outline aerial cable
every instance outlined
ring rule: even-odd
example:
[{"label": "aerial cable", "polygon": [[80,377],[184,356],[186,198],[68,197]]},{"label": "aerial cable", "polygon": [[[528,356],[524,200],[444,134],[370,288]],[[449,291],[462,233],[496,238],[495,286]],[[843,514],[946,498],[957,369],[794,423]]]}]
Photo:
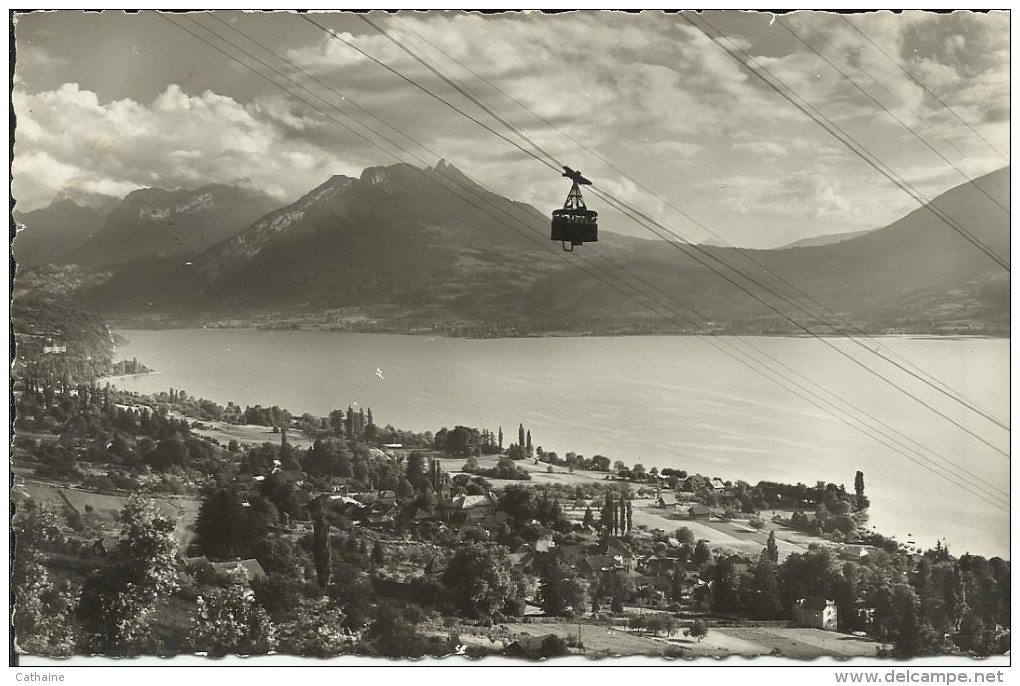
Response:
[{"label": "aerial cable", "polygon": [[961,176],[967,181],[971,183],[995,205],[1005,213],[1007,217],[1010,216],[1010,209],[1006,207],[986,190],[978,184],[954,163],[928,142],[897,115],[888,109],[876,98],[869,93],[851,77],[780,18],[777,18],[775,23],[789,33],[797,40],[830,66],[835,71],[898,123],[901,127],[949,165]]},{"label": "aerial cable", "polygon": [[[849,328],[859,336],[865,338],[889,355],[900,358],[900,363],[848,335],[851,340],[868,351],[964,406],[1005,430],[1009,431],[1009,425],[952,389],[929,373],[887,348],[879,341],[862,330],[850,321],[840,317],[827,306],[778,274],[770,271],[765,266],[742,248],[732,245],[721,236],[677,206],[645,187],[642,183],[614,165],[607,159],[557,127],[508,94],[412,29],[400,27],[426,43],[557,132],[569,139],[645,191],[735,251],[748,261],[839,321],[840,325]],[[802,305],[781,294],[772,294],[811,317],[816,317],[834,329],[839,329],[837,325],[818,316]],[[739,273],[738,269],[730,264],[725,264],[728,268]]]},{"label": "aerial cable", "polygon": [[[786,369],[789,373],[801,378],[807,383],[813,385],[874,422],[899,435],[905,440],[916,444],[917,448],[907,448],[924,459],[930,461],[921,454],[920,450],[926,451],[937,458],[968,475],[993,490],[998,491],[1005,496],[1006,492],[962,467],[954,465],[951,461],[928,448],[882,420],[856,406],[824,388],[788,365],[780,359],[762,350],[748,344],[746,345],[769,361],[763,364],[770,369],[773,364]],[[682,307],[704,322],[710,321],[706,315],[686,305],[639,275],[620,265],[592,248],[590,252],[620,269],[629,273],[632,277],[660,294],[666,299],[677,303]],[[738,337],[733,340],[747,344]],[[726,339],[721,338],[716,340],[730,342]],[[831,406],[833,401],[827,401]],[[897,441],[901,446],[902,442]]]},{"label": "aerial cable", "polygon": [[[191,31],[184,27],[177,24],[169,19],[166,19],[183,30],[210,46],[213,47],[226,56],[244,66],[272,84],[280,88],[285,92],[291,95],[307,105],[321,114],[323,114],[336,123],[349,129],[349,127],[347,127],[340,122],[334,118],[323,112],[315,106],[295,94],[291,91],[282,86],[249,65],[248,65],[241,60],[235,57],[213,45],[208,41]],[[648,307],[648,305],[637,300],[632,296],[629,295],[613,284],[608,282],[601,278],[595,273],[590,272],[579,265],[574,265],[577,266],[587,273],[591,274],[595,278],[605,284],[616,290],[627,297],[633,299],[644,307]],[[442,186],[444,185],[438,183],[434,178],[425,174],[420,170],[415,169],[418,171],[447,191],[452,192],[459,197],[463,199],[471,205],[477,208],[479,207],[448,187]],[[518,233],[521,233],[519,231],[494,215],[484,210],[481,210],[495,219],[500,223],[504,225]],[[540,242],[534,239],[529,236],[525,235],[525,238],[527,238],[544,250],[548,251],[548,245],[544,242]],[[382,148],[377,144],[372,141],[368,141],[377,147],[381,150],[389,155],[394,156],[394,153],[391,152]],[[289,82],[297,84],[295,85],[300,85],[292,79],[285,77]],[[966,491],[973,493],[969,488],[963,487]],[[858,430],[864,431],[866,435],[870,435],[863,428]],[[337,109],[335,105],[330,105],[332,108]],[[765,373],[760,370],[755,370],[763,374]],[[890,447],[886,443],[882,443],[888,447]],[[554,251],[553,250],[553,254],[559,254]],[[895,452],[902,452],[897,450],[894,449]],[[493,205],[490,201],[488,204]],[[560,257],[564,257],[561,253]],[[633,289],[633,285],[629,286]],[[646,293],[644,297],[648,297]],[[617,277],[613,277],[615,278],[620,279]],[[655,312],[654,308],[652,311]],[[961,485],[957,483],[956,485]],[[520,221],[519,219],[516,221]],[[743,364],[747,364],[746,362]],[[860,421],[859,419],[856,421]],[[907,456],[910,460],[909,456]],[[944,475],[942,475],[945,479]]]},{"label": "aerial cable", "polygon": [[1006,271],[1010,271],[1010,266],[1007,262],[919,192],[858,143],[843,130],[801,98],[784,83],[745,51],[726,39],[734,48],[725,47],[719,38],[726,38],[705,17],[697,17],[720,36],[713,36],[690,17],[681,15],[684,20],[702,33],[762,82],[793,105],[838,140],[869,165],[910,196],[922,207],[936,216]]},{"label": "aerial cable", "polygon": [[433,98],[446,105],[463,116],[469,119],[498,137],[559,173],[562,167],[552,163],[499,132],[457,106],[386,64],[363,50],[352,42],[345,39],[334,31],[311,19],[306,14],[300,14],[300,18],[318,27],[334,38],[355,50],[373,62],[379,65]]},{"label": "aerial cable", "polygon": [[[762,304],[797,327],[857,364],[916,400],[926,407],[964,431],[968,433],[1008,458],[1008,453],[995,446],[983,438],[909,392],[852,356],[833,345],[824,338],[811,330],[759,296],[754,294],[746,287],[738,283],[715,268],[692,255],[687,248],[676,244],[654,231],[657,235],[681,250],[686,254]],[[690,247],[727,269],[731,270],[750,282],[779,299],[790,303],[789,299],[755,279],[741,272],[706,250],[702,246],[692,245]],[[638,210],[631,208],[634,213],[625,213],[632,219],[636,221],[635,214],[639,215],[675,236],[675,233]],[[970,409],[982,415],[1005,430],[1009,430],[1007,425],[975,407],[968,405],[965,401],[961,404],[967,405]],[[620,204],[626,207],[628,204],[616,198],[606,191],[600,191],[594,186],[596,195],[604,199],[611,198]],[[962,402],[959,398],[931,383],[920,379],[928,385],[958,402]],[[488,112],[492,111],[477,101],[477,99],[458,88],[459,92],[463,94]],[[430,70],[449,84],[450,80],[441,74],[432,66],[426,65]],[[417,61],[424,64],[423,60],[412,53],[408,48],[401,46],[404,51],[414,56]],[[381,29],[366,19],[365,22],[382,33]],[[639,221],[638,223],[651,231],[651,227]],[[870,352],[874,352],[861,343],[856,342]],[[895,366],[900,367],[896,362],[886,359]],[[393,42],[399,44],[395,39],[385,34]],[[493,114],[494,117],[503,121],[498,115]],[[921,378],[916,374],[908,372],[916,377]],[[506,139],[503,135],[499,137]],[[554,159],[554,163],[559,161]],[[521,147],[515,144],[519,149]]]},{"label": "aerial cable", "polygon": [[860,28],[842,14],[837,14],[837,16],[866,41],[883,55],[894,65],[898,67],[907,77],[922,89],[978,138],[985,143],[988,148],[1006,162],[1011,160],[997,148],[969,123],[965,120],[951,107],[900,62],[893,57],[884,49],[873,40]]},{"label": "aerial cable", "polygon": [[556,167],[561,169],[565,166],[561,160],[538,144],[510,122],[492,110],[467,89],[457,84],[389,34],[386,30],[374,23],[363,14],[359,14],[357,17],[374,29],[428,70],[446,83],[489,115],[505,126],[554,163]]},{"label": "aerial cable", "polygon": [[[738,282],[690,252],[689,247],[700,248],[700,246],[690,246],[686,243],[669,240],[658,231],[656,227],[676,237],[671,230],[642,212],[618,200],[593,185],[593,193],[636,222],[652,231],[670,245],[709,269],[731,284],[747,294],[790,323],[844,357],[850,360],[876,377],[897,389],[931,411],[1007,458],[1009,454],[962,424],[851,355],[834,345],[824,337],[811,330]],[[720,261],[702,248],[699,251],[710,256],[715,261]],[[743,275],[748,280],[764,288],[758,281]]]}]

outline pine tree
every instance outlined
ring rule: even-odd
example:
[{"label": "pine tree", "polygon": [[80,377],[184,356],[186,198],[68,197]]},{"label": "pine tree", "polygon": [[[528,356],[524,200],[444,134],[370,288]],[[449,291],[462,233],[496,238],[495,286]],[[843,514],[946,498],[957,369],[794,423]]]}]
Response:
[{"label": "pine tree", "polygon": [[594,517],[590,507],[587,507],[584,516],[582,524],[586,527],[594,525]]}]

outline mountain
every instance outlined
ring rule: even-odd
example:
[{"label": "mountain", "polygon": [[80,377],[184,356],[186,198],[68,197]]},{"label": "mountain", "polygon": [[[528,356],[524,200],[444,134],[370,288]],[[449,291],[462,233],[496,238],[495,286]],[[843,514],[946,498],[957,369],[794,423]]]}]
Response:
[{"label": "mountain", "polygon": [[247,226],[279,205],[269,197],[257,191],[224,185],[209,185],[198,189],[168,191],[157,187],[133,191],[110,212],[103,227],[80,245],[64,254],[63,261],[85,266],[100,267],[122,263],[141,257],[183,257],[196,255]]},{"label": "mountain", "polygon": [[54,202],[67,201],[73,202],[79,206],[89,208],[104,216],[108,215],[122,200],[122,198],[99,193],[90,192],[73,186],[67,186],[59,191],[54,198]]},{"label": "mountain", "polygon": [[[358,179],[336,175],[291,205],[272,211],[187,262],[171,257],[144,257],[110,269],[74,274],[82,285],[69,297],[80,306],[103,313],[119,324],[174,326],[286,326],[485,335],[708,332],[801,334],[797,321],[820,333],[839,333],[847,322],[870,332],[1009,334],[1009,275],[926,208],[919,208],[889,226],[843,242],[795,249],[752,250],[680,244],[621,236],[603,224],[599,242],[563,254],[548,239],[548,217],[534,208],[488,192],[451,165],[442,164],[423,170],[404,164],[366,169]],[[993,250],[1009,258],[1008,168],[945,192],[932,202]],[[28,280],[36,294],[45,293],[48,276],[33,269]],[[781,296],[806,305],[800,310]],[[721,264],[738,266],[739,275]]]},{"label": "mountain", "polygon": [[865,229],[865,230],[814,236],[798,240],[782,246],[777,249],[787,249],[801,247],[814,247],[844,242],[870,233],[875,229]]},{"label": "mountain", "polygon": [[12,248],[15,259],[21,268],[59,261],[67,251],[87,240],[102,228],[106,215],[103,210],[76,202],[60,195],[47,207],[24,213],[14,210],[13,219],[19,226]]}]

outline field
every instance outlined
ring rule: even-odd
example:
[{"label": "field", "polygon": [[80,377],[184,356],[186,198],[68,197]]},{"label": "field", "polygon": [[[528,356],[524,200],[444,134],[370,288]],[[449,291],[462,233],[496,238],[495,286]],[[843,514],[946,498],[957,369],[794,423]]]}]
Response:
[{"label": "field", "polygon": [[[192,425],[191,433],[202,437],[215,439],[221,446],[226,447],[232,439],[241,444],[260,445],[266,443],[280,444],[282,437],[280,433],[274,433],[270,427],[258,425],[236,425],[214,420],[195,420],[176,413],[171,413],[174,417],[187,419]],[[287,441],[292,447],[304,449],[312,446],[313,440],[296,433],[288,433]],[[196,422],[202,425],[200,429],[193,426]]]},{"label": "field", "polygon": [[[38,501],[51,504],[60,509],[71,507],[81,514],[85,513],[86,506],[90,506],[103,519],[103,533],[113,539],[119,538],[119,527],[117,517],[127,500],[127,496],[98,493],[34,481],[25,480],[16,487]],[[194,537],[193,525],[198,513],[200,502],[191,498],[156,498],[155,500],[162,513],[177,519],[175,535],[182,550],[186,550]]]},{"label": "field", "polygon": [[[775,531],[780,562],[792,553],[804,553],[811,542],[828,543],[825,539],[812,536],[772,523],[769,514],[765,513],[765,526],[759,531],[747,527],[746,522],[707,520],[694,521],[681,519],[669,511],[657,507],[652,498],[634,498],[633,503],[633,521],[635,529],[642,526],[650,530],[660,529],[670,533],[683,526],[693,531],[696,539],[705,540],[720,553],[728,552],[754,556],[758,555],[764,547],[770,531]],[[542,463],[535,464],[533,460],[522,460],[514,463],[531,474],[531,481],[518,481],[487,479],[497,490],[509,484],[544,484],[557,483],[571,485],[606,483],[605,473],[576,470],[572,473],[564,467],[553,467],[553,473],[548,472],[549,465]],[[461,473],[465,459],[439,459],[443,469],[452,474]],[[477,457],[480,467],[485,469],[496,467],[498,456]],[[585,509],[575,509],[568,503],[564,503],[565,512],[572,518],[580,521]],[[592,509],[597,514],[598,507],[596,503]]]},{"label": "field", "polygon": [[700,641],[683,635],[682,629],[668,637],[624,630],[599,624],[544,621],[534,621],[527,623],[511,623],[500,626],[506,630],[496,641],[491,641],[485,629],[479,629],[478,633],[461,632],[460,637],[463,644],[500,649],[522,635],[543,636],[551,633],[566,639],[576,639],[580,633],[585,655],[592,657],[603,657],[627,655],[662,655],[668,651],[673,656],[688,658],[718,658],[730,656],[752,657],[770,655],[796,659],[811,659],[819,657],[875,657],[880,644],[868,639],[808,628],[769,627],[710,628],[707,636]]}]

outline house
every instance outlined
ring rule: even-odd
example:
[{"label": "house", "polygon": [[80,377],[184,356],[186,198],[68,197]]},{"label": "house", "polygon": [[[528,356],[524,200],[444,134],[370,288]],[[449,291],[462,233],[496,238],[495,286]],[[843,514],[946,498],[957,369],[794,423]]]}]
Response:
[{"label": "house", "polygon": [[351,479],[348,477],[331,477],[328,482],[331,492],[336,493],[347,493]]},{"label": "house", "polygon": [[507,646],[504,651],[504,655],[511,657],[536,659],[547,656],[548,649],[553,639],[557,638],[556,634],[551,633],[540,636],[524,636],[516,640]]},{"label": "house", "polygon": [[378,502],[383,505],[390,506],[394,505],[396,502],[396,495],[395,491],[391,490],[380,490],[379,495]]},{"label": "house", "polygon": [[594,577],[598,576],[604,571],[622,568],[616,559],[608,555],[594,555],[584,557],[577,565],[578,572],[587,577]]},{"label": "house", "polygon": [[726,486],[722,479],[718,477],[712,478],[709,484],[712,489],[716,491],[725,490]]},{"label": "house", "polygon": [[655,575],[668,575],[675,570],[678,562],[678,558],[665,557],[667,556],[653,554],[646,557],[640,562],[640,567],[646,574]]},{"label": "house", "polygon": [[859,545],[850,545],[848,546],[844,546],[841,551],[842,556],[847,559],[861,559],[865,557],[870,553],[871,549],[870,547]]},{"label": "house", "polygon": [[685,518],[691,520],[707,520],[710,515],[710,509],[704,504],[697,503],[688,507],[682,513]]},{"label": "house", "polygon": [[658,507],[671,509],[676,507],[678,503],[676,496],[672,493],[664,493],[659,496],[656,502]]},{"label": "house", "polygon": [[487,514],[492,514],[495,510],[495,505],[494,498],[489,494],[481,495],[460,495],[453,499],[452,504],[453,509],[462,511],[473,510],[479,510]]},{"label": "house", "polygon": [[235,561],[211,563],[212,567],[218,572],[223,573],[239,573],[245,581],[250,583],[253,580],[262,580],[266,579],[267,575],[259,562],[254,559],[244,559]]},{"label": "house", "polygon": [[67,348],[65,344],[48,338],[45,343],[43,349],[43,354],[62,354],[67,352]]},{"label": "house", "polygon": [[365,517],[364,521],[370,526],[378,526],[380,527],[389,525],[393,523],[393,516],[389,514],[373,513]]},{"label": "house", "polygon": [[806,597],[795,602],[792,609],[793,620],[798,626],[822,629],[828,631],[836,631],[837,625],[837,609],[834,601],[818,597]]},{"label": "house", "polygon": [[550,537],[548,538],[543,537],[534,542],[534,551],[540,553],[545,553],[555,548],[555,543]]}]

